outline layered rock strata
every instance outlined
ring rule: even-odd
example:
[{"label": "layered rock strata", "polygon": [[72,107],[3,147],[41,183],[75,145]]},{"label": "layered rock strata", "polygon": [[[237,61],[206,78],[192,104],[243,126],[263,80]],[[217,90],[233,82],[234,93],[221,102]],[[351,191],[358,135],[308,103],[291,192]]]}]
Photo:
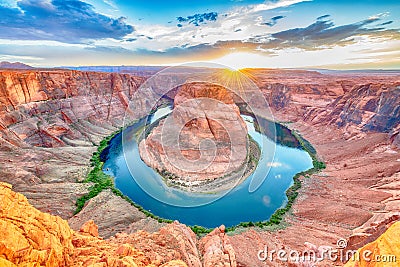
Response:
[{"label": "layered rock strata", "polygon": [[[285,218],[286,228],[271,232],[250,229],[225,238],[234,249],[237,266],[288,266],[285,262],[260,262],[256,252],[267,245],[272,249],[303,249],[306,242],[321,246],[334,246],[339,238],[350,238],[348,244],[361,245],[371,241],[389,226],[400,208],[398,183],[400,170],[399,149],[400,140],[397,110],[399,102],[397,98],[400,80],[400,74],[387,75],[343,74],[328,75],[316,72],[285,70],[246,70],[258,85],[269,102],[277,119],[297,131],[314,145],[319,155],[327,164],[327,170],[307,178],[301,177],[303,184],[291,214]],[[77,198],[88,192],[89,184],[76,183],[85,178],[89,168],[89,159],[99,141],[122,125],[125,106],[143,79],[126,75],[58,70],[38,71],[0,71],[0,180],[13,184],[15,191],[23,193],[37,209],[65,218],[72,218]],[[77,214],[74,219],[74,229],[79,230],[80,224],[89,219],[92,212],[98,216],[94,218],[101,236],[115,236],[118,231],[136,231],[146,225],[151,232],[161,229],[157,222],[146,218],[128,216],[122,221],[111,212],[109,203],[120,203],[119,197],[106,192],[87,204],[87,211]],[[148,243],[144,237],[153,233],[139,234],[136,240],[142,240],[142,247],[149,248],[155,243]],[[187,238],[182,243],[192,243]],[[181,254],[190,254],[183,249]],[[160,251],[165,251],[164,247],[160,245]],[[135,214],[133,206],[130,213]],[[121,205],[124,210],[128,207]]]},{"label": "layered rock strata", "polygon": [[243,120],[240,116],[239,108],[235,105],[232,95],[227,89],[213,84],[201,83],[190,83],[180,87],[174,101],[174,108],[171,115],[159,122],[158,126],[153,129],[146,139],[141,141],[139,146],[141,158],[150,166],[160,171],[176,175],[176,179],[182,180],[182,183],[188,183],[192,185],[205,180],[212,180],[229,174],[242,168],[247,158],[247,129]]},{"label": "layered rock strata", "polygon": [[[77,232],[72,230],[66,221],[59,217],[41,212],[30,205],[25,197],[19,193],[13,192],[10,184],[0,183],[0,266],[78,266],[82,267],[91,266],[100,266],[153,267],[158,266],[167,267],[236,266],[235,254],[227,239],[223,228],[218,229],[206,236],[201,246],[201,251],[197,250],[197,236],[186,226],[176,222],[163,227],[158,232],[150,233],[141,230],[132,234],[121,233],[107,240],[99,237],[98,227],[93,220],[86,221]],[[221,248],[216,255],[216,247]]]}]

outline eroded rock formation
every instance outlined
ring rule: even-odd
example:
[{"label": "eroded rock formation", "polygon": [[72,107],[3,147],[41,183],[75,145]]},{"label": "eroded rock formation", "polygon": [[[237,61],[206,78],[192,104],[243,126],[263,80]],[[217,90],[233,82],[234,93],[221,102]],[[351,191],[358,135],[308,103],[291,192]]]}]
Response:
[{"label": "eroded rock formation", "polygon": [[243,120],[240,116],[239,108],[235,105],[232,95],[227,89],[213,84],[201,83],[190,83],[180,87],[174,101],[174,108],[172,114],[161,122],[152,131],[146,139],[142,140],[139,146],[142,159],[150,166],[159,170],[174,174],[185,183],[195,184],[199,181],[212,180],[226,175],[243,167],[247,157],[247,129]]},{"label": "eroded rock formation", "polygon": [[356,255],[354,259],[350,259],[348,263],[344,267],[362,267],[367,266],[371,267],[378,266],[399,266],[400,262],[400,222],[397,222],[392,225],[380,236],[372,242],[367,244],[358,250],[358,256]]},{"label": "eroded rock formation", "polygon": [[322,74],[318,72],[304,71],[262,70],[255,69],[247,71],[258,85],[268,100],[269,105],[276,111],[275,115],[282,117],[290,121],[306,121],[313,125],[329,125],[340,128],[344,138],[361,138],[367,132],[386,132],[392,143],[398,144],[399,138],[400,111],[398,107],[400,102],[400,79],[398,74],[367,75],[357,74]]},{"label": "eroded rock formation", "polygon": [[[317,148],[318,154],[327,164],[327,169],[308,178],[301,177],[302,185],[298,198],[293,206],[293,213],[285,219],[289,227],[274,232],[258,231],[252,229],[230,236],[224,235],[235,252],[237,266],[287,266],[278,262],[260,262],[257,258],[257,251],[267,245],[272,249],[303,249],[306,241],[318,247],[329,245],[334,246],[339,238],[350,238],[349,243],[355,246],[371,241],[393,222],[386,218],[393,218],[400,209],[399,192],[400,171],[399,150],[400,138],[398,120],[398,98],[390,97],[398,95],[400,75],[328,75],[315,72],[283,70],[248,70],[268,100],[278,120],[290,122],[289,127],[298,131]],[[13,184],[15,191],[24,193],[34,207],[66,219],[72,218],[75,207],[76,199],[86,193],[91,185],[78,183],[85,178],[89,168],[89,159],[99,141],[120,127],[130,98],[143,79],[127,75],[60,70],[38,71],[0,71],[0,180]],[[145,227],[150,231],[137,233],[132,247],[145,251],[157,245],[145,237],[159,234],[163,225],[149,218],[137,216],[134,206],[123,221],[114,214],[127,210],[127,205],[117,205],[110,210],[110,206],[120,202],[121,198],[105,192],[87,204],[86,208],[73,219],[74,236],[83,222],[93,219],[98,226],[99,236],[115,236],[120,230],[129,234]],[[214,244],[216,255],[212,254],[213,249],[207,248],[194,251],[189,236],[178,231],[185,226],[175,224],[163,231],[176,238],[175,246],[183,246],[178,255],[193,255],[193,262],[204,253],[226,259],[220,252],[222,245]],[[148,258],[154,259],[168,251],[162,241],[165,236],[159,235],[158,253]],[[93,239],[96,232],[90,225],[80,233]],[[85,253],[105,251],[97,248],[84,249],[80,259],[87,259]],[[48,252],[41,252],[41,257],[49,257]],[[4,259],[0,257],[1,264],[5,265]],[[91,219],[90,213],[98,216]],[[220,244],[227,242],[216,239]],[[185,262],[188,256],[181,256]],[[105,240],[100,243],[107,247]],[[98,240],[91,243],[97,245]]]},{"label": "eroded rock formation", "polygon": [[[92,185],[78,183],[85,178],[90,168],[89,160],[98,143],[106,136],[117,130],[122,126],[129,100],[143,80],[135,76],[105,73],[82,72],[63,70],[52,70],[48,71],[0,71],[0,156],[2,163],[0,167],[1,180],[13,184],[15,190],[24,193],[32,203],[36,207],[43,211],[58,215],[65,219],[71,218],[75,210],[76,200],[81,196],[88,193],[88,188]],[[126,228],[137,219],[127,219],[123,224]],[[110,215],[108,222],[118,224]],[[102,228],[104,220],[97,222]]]},{"label": "eroded rock formation", "polygon": [[11,190],[11,185],[4,183],[0,183],[0,199],[1,203],[0,216],[0,266],[7,266],[120,266],[188,266],[177,258],[169,260],[162,258],[154,260],[135,248],[130,239],[123,242],[118,239],[106,241],[98,237],[98,229],[92,220],[85,223],[79,231],[73,231],[66,221],[57,216],[41,212],[32,207],[24,196]]},{"label": "eroded rock formation", "polygon": [[177,222],[173,223],[161,228],[158,232],[150,233],[143,231],[139,231],[132,234],[121,233],[107,240],[99,237],[98,227],[93,220],[89,220],[81,226],[79,231],[72,230],[66,221],[57,216],[53,216],[47,213],[43,213],[31,206],[23,195],[12,191],[12,185],[0,182],[0,266],[116,266],[131,266],[193,267],[236,266],[235,253],[225,235],[223,228],[218,228],[203,239],[200,252],[197,247],[198,242],[196,236],[190,228]]}]

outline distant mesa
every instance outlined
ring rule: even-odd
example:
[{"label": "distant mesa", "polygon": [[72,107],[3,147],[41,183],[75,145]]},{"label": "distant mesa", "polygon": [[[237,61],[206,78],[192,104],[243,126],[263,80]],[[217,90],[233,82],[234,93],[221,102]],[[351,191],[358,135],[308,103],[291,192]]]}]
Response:
[{"label": "distant mesa", "polygon": [[34,67],[28,65],[20,62],[13,62],[4,61],[0,62],[0,69],[34,69]]}]

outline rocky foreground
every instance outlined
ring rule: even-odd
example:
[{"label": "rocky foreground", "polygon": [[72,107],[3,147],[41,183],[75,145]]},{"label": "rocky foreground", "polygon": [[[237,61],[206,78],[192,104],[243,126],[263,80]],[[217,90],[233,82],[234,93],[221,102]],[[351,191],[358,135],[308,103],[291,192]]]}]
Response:
[{"label": "rocky foreground", "polygon": [[[92,220],[87,222],[77,231],[72,230],[66,221],[57,216],[53,216],[47,213],[42,213],[30,205],[24,196],[11,190],[12,186],[5,183],[0,183],[0,199],[1,203],[0,218],[0,266],[100,266],[109,266],[152,267],[157,266],[168,267],[187,267],[186,261],[192,266],[202,266],[196,246],[197,242],[195,234],[186,226],[176,222],[162,228],[158,232],[151,234],[141,231],[131,235],[119,234],[109,240],[105,240],[98,236],[98,228]],[[218,242],[223,240],[216,230],[201,244],[205,253],[204,261],[214,266],[213,263],[223,263],[225,260],[223,250],[218,251],[208,243],[208,239],[216,238]],[[207,254],[207,250],[213,251]]]},{"label": "rocky foreground", "polygon": [[[199,241],[187,227],[177,224],[164,225],[146,217],[127,202],[106,190],[88,202],[82,211],[73,216],[77,198],[88,193],[89,184],[81,184],[90,168],[89,160],[99,141],[122,126],[129,100],[143,81],[140,77],[127,75],[60,70],[0,71],[0,180],[13,185],[13,190],[24,194],[33,206],[43,212],[47,212],[69,221],[72,229],[78,231],[85,222],[92,219],[98,226],[99,235],[110,240],[133,234],[135,249],[142,251],[158,264],[165,264],[168,260],[180,259],[190,266],[225,266],[288,266],[287,262],[260,261],[256,253],[267,245],[269,249],[294,249],[300,251],[307,247],[335,246],[338,239],[347,238],[349,248],[358,248],[376,239],[394,222],[399,220],[400,200],[400,136],[399,131],[400,75],[354,74],[330,75],[304,71],[260,70],[244,70],[255,81],[270,104],[276,118],[301,134],[314,145],[320,157],[326,162],[327,168],[321,173],[301,178],[303,184],[291,214],[285,218],[286,227],[271,232],[255,228],[244,230],[230,236],[224,234],[222,229],[215,230],[212,236],[205,237]],[[178,228],[191,238],[182,238],[169,249],[161,242],[170,231]],[[35,259],[43,259],[51,250],[40,248]],[[40,216],[30,217],[29,226],[40,220]],[[7,223],[17,223],[16,218],[7,216]],[[326,262],[324,266],[343,265],[339,262]],[[8,186],[2,185],[2,190],[12,194]],[[159,258],[152,250],[163,252]],[[2,202],[2,217],[6,211]],[[82,262],[87,252],[82,252]],[[0,235],[1,242],[7,239]],[[65,225],[60,219],[53,219]],[[138,111],[127,110],[133,114]]]}]

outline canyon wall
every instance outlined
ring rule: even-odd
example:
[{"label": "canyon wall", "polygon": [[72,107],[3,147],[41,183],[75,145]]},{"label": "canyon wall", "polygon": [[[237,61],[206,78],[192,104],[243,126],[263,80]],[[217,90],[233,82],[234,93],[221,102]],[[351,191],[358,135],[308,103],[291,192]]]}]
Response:
[{"label": "canyon wall", "polygon": [[400,75],[378,74],[374,75],[360,74],[355,75],[343,74],[330,75],[307,71],[259,70],[247,70],[255,82],[263,92],[278,119],[282,118],[292,121],[304,120],[314,125],[328,125],[339,128],[346,139],[353,138],[359,138],[369,132],[375,132],[388,133],[388,137],[394,145],[399,145],[400,104]]},{"label": "canyon wall", "polygon": [[[321,173],[301,178],[303,184],[291,214],[285,218],[286,228],[274,232],[249,230],[230,236],[225,235],[222,228],[214,231],[213,235],[198,241],[189,228],[177,223],[166,226],[148,218],[124,200],[107,190],[89,201],[80,213],[74,215],[76,199],[87,193],[91,184],[80,183],[90,170],[90,158],[100,140],[122,127],[127,108],[129,114],[139,114],[141,110],[129,110],[129,100],[142,82],[142,78],[129,75],[58,70],[28,70],[24,71],[0,71],[0,180],[12,184],[15,191],[23,193],[35,208],[67,219],[73,229],[62,233],[74,236],[86,221],[93,219],[100,235],[106,238],[122,240],[133,238],[132,244],[153,261],[164,259],[182,259],[189,267],[207,263],[214,267],[223,262],[227,266],[288,266],[284,263],[260,262],[257,258],[257,251],[267,245],[272,249],[286,248],[302,249],[305,242],[321,245],[334,245],[339,238],[349,238],[349,244],[360,246],[371,241],[379,235],[393,222],[400,207],[398,185],[400,170],[399,149],[399,97],[400,75],[329,75],[316,72],[285,70],[246,70],[262,91],[269,103],[277,120],[287,123],[290,128],[299,132],[315,146],[319,157],[327,163],[327,169]],[[50,250],[34,248],[26,250],[38,260],[50,257]],[[83,261],[87,253],[105,251],[101,249],[82,247],[79,261]],[[135,250],[123,246],[118,253],[132,258]],[[163,240],[169,240],[181,250],[167,249]],[[77,251],[76,244],[63,244],[66,251]],[[64,226],[66,222],[51,217],[51,221]],[[95,233],[90,225],[80,233]],[[56,256],[61,261],[68,260],[66,256]],[[156,247],[158,252],[146,253]],[[8,186],[3,186],[7,192],[11,194]],[[113,254],[119,248],[113,245]],[[3,204],[1,210],[3,215],[5,210]]]},{"label": "canyon wall", "polygon": [[1,108],[0,112],[2,135],[2,143],[8,145],[43,147],[59,147],[63,146],[92,145],[98,142],[96,131],[101,132],[102,128],[109,131],[121,126],[128,104],[128,100],[142,82],[141,78],[127,75],[70,71],[26,71],[16,72],[2,71],[0,75],[0,98]]},{"label": "canyon wall", "polygon": [[[71,218],[76,208],[75,204],[77,199],[88,192],[90,185],[79,183],[85,179],[90,167],[90,159],[92,154],[96,149],[95,145],[99,143],[103,138],[122,127],[129,99],[143,81],[140,77],[119,74],[83,72],[64,70],[51,70],[47,71],[0,71],[0,156],[2,163],[0,167],[0,180],[13,184],[15,190],[24,194],[34,206],[43,211],[58,215],[65,219]],[[101,231],[107,227],[106,221],[110,224],[121,225],[115,229],[127,228],[131,223],[142,219],[143,215],[135,208],[124,201],[126,214],[119,219],[110,215],[107,220],[97,221]],[[118,204],[123,200],[111,194],[107,201],[111,204]]]}]

